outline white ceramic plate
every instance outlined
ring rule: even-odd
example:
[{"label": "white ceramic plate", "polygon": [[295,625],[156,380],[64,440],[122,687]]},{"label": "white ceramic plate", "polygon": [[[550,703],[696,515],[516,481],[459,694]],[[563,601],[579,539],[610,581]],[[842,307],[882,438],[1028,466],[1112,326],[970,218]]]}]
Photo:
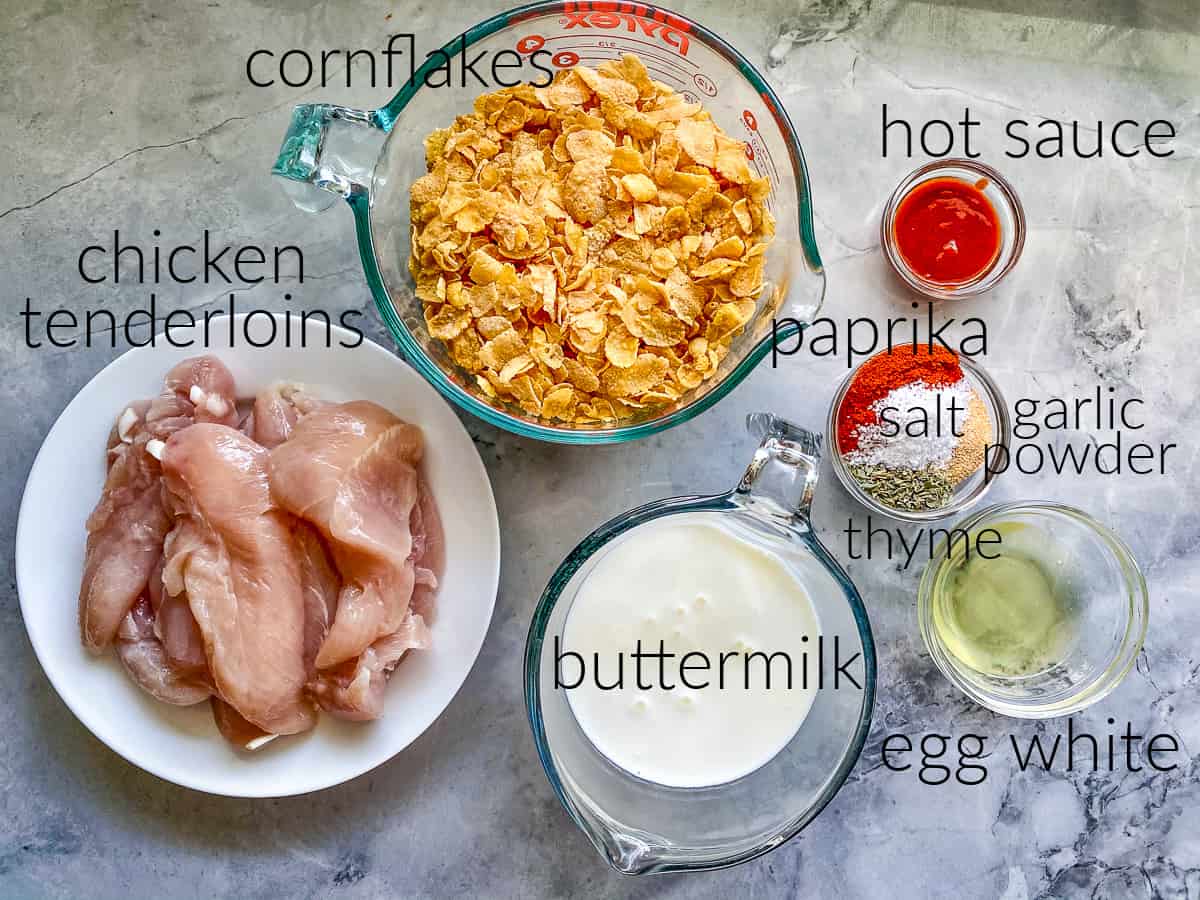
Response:
[{"label": "white ceramic plate", "polygon": [[[234,349],[230,349],[228,318],[213,319],[209,348],[178,349],[165,344],[131,350],[106,367],[78,393],[51,429],[33,465],[22,500],[16,537],[16,573],[23,617],[32,645],[47,675],[66,705],[98,738],[129,761],[162,778],[195,789],[228,796],[275,797],[307,792],[342,783],[385,762],[415,740],[451,702],[473,665],[489,627],[498,585],[500,551],[497,512],[487,474],[468,434],[448,404],[411,367],[369,340],[352,350],[338,346],[339,340],[354,341],[353,333],[333,328],[333,348],[325,347],[325,328],[310,320],[305,350],[299,347],[299,322],[293,321],[292,348],[284,347],[282,336],[268,348],[253,348],[243,338],[239,315]],[[447,554],[430,649],[414,652],[400,664],[387,688],[385,714],[374,723],[343,723],[325,714],[314,732],[279,739],[251,756],[237,753],[219,736],[206,703],[184,709],[153,701],[127,678],[113,651],[96,658],[80,645],[76,604],[85,548],[84,521],[99,498],[105,473],[103,448],[113,421],[129,401],[158,394],[164,374],[178,361],[205,352],[216,354],[231,368],[243,397],[279,379],[301,381],[329,400],[369,399],[422,428],[426,441],[426,472],[444,524]],[[261,343],[272,325],[267,316],[254,316],[250,336]]]}]

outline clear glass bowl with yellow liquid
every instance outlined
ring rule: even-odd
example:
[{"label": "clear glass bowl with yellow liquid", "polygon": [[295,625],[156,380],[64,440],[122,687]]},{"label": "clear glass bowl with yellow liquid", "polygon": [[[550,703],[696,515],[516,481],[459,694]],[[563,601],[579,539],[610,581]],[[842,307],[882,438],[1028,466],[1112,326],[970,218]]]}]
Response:
[{"label": "clear glass bowl with yellow liquid", "polygon": [[1146,582],[1129,548],[1117,535],[1076,508],[1050,503],[1012,503],[988,507],[956,525],[931,558],[919,587],[918,614],[921,633],[935,664],[946,677],[973,700],[998,713],[1021,718],[1047,718],[1075,713],[1110,694],[1131,669],[1146,635],[1149,603]]}]

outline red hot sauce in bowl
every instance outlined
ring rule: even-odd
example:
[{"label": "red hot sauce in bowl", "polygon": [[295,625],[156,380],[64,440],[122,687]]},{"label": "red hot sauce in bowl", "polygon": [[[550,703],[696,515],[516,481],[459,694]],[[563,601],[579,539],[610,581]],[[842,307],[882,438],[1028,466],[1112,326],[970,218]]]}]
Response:
[{"label": "red hot sauce in bowl", "polygon": [[1001,247],[1001,226],[993,205],[982,191],[989,184],[985,178],[975,183],[953,177],[938,177],[919,183],[899,202],[894,221],[895,244],[903,261],[917,277],[939,285],[956,285],[972,281],[987,272],[998,259]]}]

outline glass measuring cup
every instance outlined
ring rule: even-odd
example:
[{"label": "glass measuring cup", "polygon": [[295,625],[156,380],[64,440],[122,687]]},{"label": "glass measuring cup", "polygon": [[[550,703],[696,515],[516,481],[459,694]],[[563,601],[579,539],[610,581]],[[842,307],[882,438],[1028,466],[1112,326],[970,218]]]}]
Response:
[{"label": "glass measuring cup", "polygon": [[433,54],[385,106],[370,111],[325,104],[297,106],[272,172],[288,180],[298,207],[317,212],[343,197],[352,208],[362,265],[378,309],[406,359],[449,400],[494,425],[525,436],[565,443],[613,443],[650,435],[694,417],[730,392],[770,351],[773,337],[788,339],[817,314],[824,295],[824,274],[815,239],[808,176],[797,135],[777,95],[750,63],[728,43],[696,22],[649,5],[551,1],[513,9],[472,27],[440,50],[454,59],[487,51],[486,61],[503,52],[520,59],[520,66],[504,69],[504,81],[544,83],[548,73],[580,63],[591,66],[630,52],[640,56],[654,77],[704,105],[727,134],[747,142],[751,168],[772,184],[767,204],[776,220],[776,236],[765,256],[765,289],[754,317],[733,344],[716,375],[673,404],[649,409],[615,424],[573,424],[539,418],[480,390],[473,377],[455,366],[442,342],[429,336],[407,267],[409,248],[409,186],[426,171],[422,137],[471,109],[476,95],[500,87],[455,78],[452,87],[429,87],[442,58]]},{"label": "glass measuring cup", "polygon": [[[736,489],[712,497],[688,496],[657,501],[633,510],[601,526],[577,546],[553,575],[534,614],[526,647],[524,699],[541,761],[552,786],[571,817],[613,867],[627,875],[720,868],[744,862],[777,847],[803,829],[835,795],[858,758],[871,723],[876,677],[874,645],[866,612],[854,584],[814,535],[808,515],[819,472],[820,437],[766,413],[755,413],[746,424],[762,440]],[[671,515],[716,522],[781,560],[808,590],[824,637],[839,636],[843,661],[862,653],[862,689],[819,690],[806,719],[788,744],[764,766],[735,781],[709,787],[677,788],[645,781],[614,765],[592,744],[576,720],[565,691],[554,689],[554,637],[561,640],[572,601],[607,547],[641,526]]]}]

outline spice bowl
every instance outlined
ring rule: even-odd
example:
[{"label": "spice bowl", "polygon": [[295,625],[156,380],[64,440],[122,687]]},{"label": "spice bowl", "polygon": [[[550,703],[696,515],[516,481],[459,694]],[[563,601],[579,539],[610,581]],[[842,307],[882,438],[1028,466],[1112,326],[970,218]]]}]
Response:
[{"label": "spice bowl", "polygon": [[[1017,263],[1023,248],[1026,230],[1025,214],[1015,190],[997,170],[985,164],[970,159],[947,159],[934,161],[917,169],[904,178],[893,192],[884,209],[881,221],[880,242],[885,258],[900,279],[915,292],[931,300],[966,298],[983,293],[995,287]],[[897,228],[901,208],[907,198],[924,185],[942,178],[961,183],[974,193],[981,194],[994,215],[997,244],[989,262],[966,279],[935,280],[916,271],[903,252]]]},{"label": "spice bowl", "polygon": [[[844,378],[830,404],[826,432],[829,437],[831,465],[840,482],[851,496],[872,512],[895,519],[912,522],[929,522],[969,510],[984,497],[999,473],[988,475],[984,461],[985,448],[971,454],[970,459],[978,459],[978,467],[954,483],[948,493],[941,491],[944,500],[926,508],[910,508],[883,500],[887,488],[869,490],[852,471],[857,465],[853,449],[844,446],[843,415],[849,412],[848,396],[857,377],[875,361],[893,354],[910,353],[909,344],[878,353],[863,363]],[[980,403],[972,404],[974,416],[985,414],[991,425],[989,445],[1006,447],[1011,443],[1012,427],[1007,405],[999,386],[983,368],[964,356],[940,350],[943,355],[954,359],[961,371],[961,381],[941,389],[946,394],[972,393]],[[960,414],[951,429],[949,408],[943,408],[942,437],[950,436],[955,430],[967,432],[965,417]],[[908,472],[896,471],[897,478],[912,479]],[[918,349],[924,353],[927,346],[919,343]]]},{"label": "spice bowl", "polygon": [[[1019,718],[1045,718],[1067,715],[1088,707],[1111,693],[1133,667],[1147,632],[1149,605],[1147,584],[1130,550],[1116,534],[1077,508],[1051,503],[1007,503],[989,507],[955,525],[955,531],[936,548],[924,572],[918,594],[918,625],[933,661],[944,676],[970,698],[996,713]],[[971,573],[969,567],[1004,558],[1016,561],[1015,565],[1035,566],[1057,598],[1051,612],[1022,608],[1032,582],[997,568]],[[987,529],[1001,537],[984,545],[986,558],[979,555],[978,538]],[[1022,659],[1022,665],[1002,664],[1011,659]]]}]

